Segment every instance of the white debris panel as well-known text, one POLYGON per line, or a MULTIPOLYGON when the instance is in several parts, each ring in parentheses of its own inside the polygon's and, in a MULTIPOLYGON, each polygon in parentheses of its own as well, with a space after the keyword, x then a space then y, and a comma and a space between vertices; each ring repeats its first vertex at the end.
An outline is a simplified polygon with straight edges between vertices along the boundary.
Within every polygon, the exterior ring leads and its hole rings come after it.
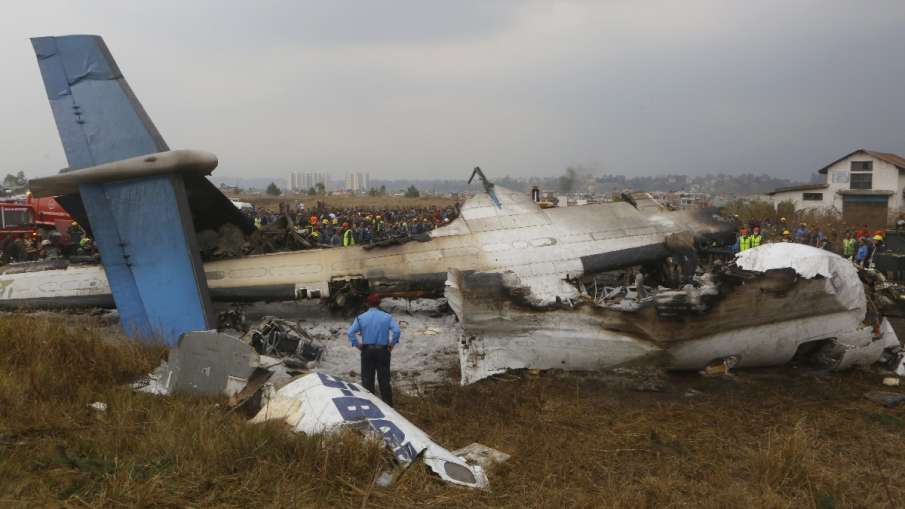
POLYGON ((381 437, 401 465, 408 465, 420 457, 437 475, 447 482, 473 488, 488 488, 488 480, 482 467, 478 465, 473 466, 431 440, 428 435, 374 395, 358 385, 324 373, 316 372, 296 379, 275 392, 265 396, 262 408, 252 421, 283 420, 296 431, 308 434, 329 433, 346 426, 374 433, 381 437))
POLYGON ((769 270, 790 268, 803 277, 810 279, 819 275, 829 278, 839 272, 848 272, 857 274, 851 263, 847 260, 826 250, 816 248, 812 246, 794 243, 773 243, 742 251, 736 255, 736 262, 738 266, 745 270, 760 272, 765 272, 769 270))
POLYGON ((736 264, 741 268, 748 271, 765 272, 772 270, 791 268, 798 274, 808 280, 819 276, 827 279, 826 292, 837 295, 837 299, 848 309, 865 309, 866 302, 862 284, 856 269, 849 260, 829 251, 810 246, 793 243, 774 243, 743 251, 736 255, 736 264))

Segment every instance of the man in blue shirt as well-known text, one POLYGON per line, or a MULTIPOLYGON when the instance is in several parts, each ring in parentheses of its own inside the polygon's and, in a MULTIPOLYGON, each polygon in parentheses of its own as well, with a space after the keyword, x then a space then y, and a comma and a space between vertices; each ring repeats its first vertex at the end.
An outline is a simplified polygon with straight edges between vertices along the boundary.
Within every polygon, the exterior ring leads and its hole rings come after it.
POLYGON ((868 259, 869 255, 869 249, 868 242, 865 237, 861 237, 863 238, 858 239, 858 247, 854 259, 855 264, 861 268, 865 268, 865 263, 868 259))
POLYGON ((368 390, 374 394, 375 372, 380 388, 380 397, 386 403, 392 407, 392 390, 390 384, 390 369, 391 351, 399 341, 401 331, 395 319, 389 314, 379 309, 380 297, 374 293, 367 297, 368 311, 356 317, 347 333, 351 345, 361 351, 361 367, 362 385, 368 390), (361 343, 357 342, 359 333, 361 337, 361 343))

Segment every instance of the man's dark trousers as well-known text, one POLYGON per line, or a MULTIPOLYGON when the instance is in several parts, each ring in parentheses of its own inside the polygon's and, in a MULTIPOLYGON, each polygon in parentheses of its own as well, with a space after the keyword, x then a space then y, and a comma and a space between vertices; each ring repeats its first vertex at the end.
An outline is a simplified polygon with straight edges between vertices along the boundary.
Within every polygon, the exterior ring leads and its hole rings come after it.
POLYGON ((380 388, 380 398, 389 405, 392 406, 392 390, 390 384, 390 369, 391 353, 385 345, 364 345, 361 354, 361 362, 362 384, 370 393, 375 393, 375 372, 380 388))

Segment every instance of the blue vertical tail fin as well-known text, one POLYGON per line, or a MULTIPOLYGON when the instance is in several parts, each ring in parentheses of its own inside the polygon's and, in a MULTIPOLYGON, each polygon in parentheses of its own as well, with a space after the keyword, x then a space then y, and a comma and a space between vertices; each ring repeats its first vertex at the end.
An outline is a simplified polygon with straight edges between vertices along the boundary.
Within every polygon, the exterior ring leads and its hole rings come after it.
POLYGON ((101 37, 90 35, 72 35, 72 36, 32 38, 32 42, 67 159, 70 170, 90 167, 105 163, 168 150, 167 145, 129 86, 101 37))
MULTIPOLYGON (((83 211, 96 241, 123 327, 131 335, 150 340, 160 339, 174 345, 183 332, 212 328, 213 313, 199 253, 183 174, 175 168, 173 173, 153 176, 141 175, 123 170, 113 178, 79 180, 78 194, 83 210, 71 195, 61 201, 83 211)), ((127 83, 102 39, 91 35, 33 38, 32 42, 68 163, 67 175, 55 178, 74 177, 100 165, 168 151, 168 147, 127 83)), ((192 179, 193 184, 206 189, 214 187, 206 178, 192 179)))

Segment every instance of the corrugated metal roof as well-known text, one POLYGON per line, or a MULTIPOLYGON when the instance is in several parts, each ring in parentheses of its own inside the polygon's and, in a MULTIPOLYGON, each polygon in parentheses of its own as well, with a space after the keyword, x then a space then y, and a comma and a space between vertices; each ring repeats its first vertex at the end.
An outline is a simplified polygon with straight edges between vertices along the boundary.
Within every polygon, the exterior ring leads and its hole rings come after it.
POLYGON ((867 153, 877 158, 885 161, 896 166, 901 170, 905 170, 905 158, 896 154, 892 153, 888 153, 872 151, 864 151, 867 153))

